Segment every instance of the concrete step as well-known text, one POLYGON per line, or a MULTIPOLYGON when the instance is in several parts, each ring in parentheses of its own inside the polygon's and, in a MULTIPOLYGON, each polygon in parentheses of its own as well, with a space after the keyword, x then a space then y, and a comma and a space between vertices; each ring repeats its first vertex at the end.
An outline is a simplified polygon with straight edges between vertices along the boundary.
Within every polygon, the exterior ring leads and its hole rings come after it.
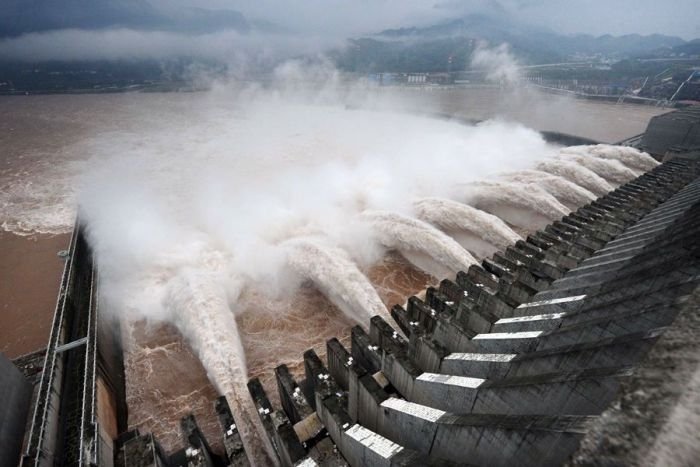
POLYGON ((584 307, 578 310, 568 312, 559 320, 562 327, 574 325, 596 319, 600 319, 614 316, 618 313, 633 311, 640 312, 655 308, 674 307, 679 307, 684 304, 688 296, 685 292, 691 289, 685 284, 673 284, 662 290, 650 291, 646 289, 641 293, 634 295, 628 295, 622 300, 617 300, 613 303, 584 307))
POLYGON ((391 398, 381 403, 379 410, 380 418, 378 431, 388 438, 435 459, 442 459, 462 465, 467 459, 476 465, 503 466, 517 465, 522 466, 557 465, 562 463, 585 431, 585 425, 591 417, 566 416, 556 417, 539 416, 479 415, 457 415, 423 405, 395 398, 391 398))
POLYGON ((404 447, 353 421, 344 409, 342 401, 336 395, 322 395, 317 393, 316 403, 318 407, 317 414, 330 436, 345 460, 353 467, 370 466, 390 467, 395 466, 424 465, 452 465, 441 460, 435 461, 415 451, 404 447))
MULTIPOLYGON (((652 276, 636 281, 632 284, 621 283, 621 287, 612 287, 608 289, 604 289, 593 295, 580 307, 570 309, 569 311, 582 310, 594 314, 600 314, 605 315, 615 310, 637 309, 641 306, 647 306, 676 301, 677 297, 691 292, 700 282, 700 274, 693 274, 693 270, 698 273, 696 266, 685 269, 681 268, 670 272, 659 277, 652 276)), ((575 319, 575 315, 571 314, 571 319, 575 319)))
MULTIPOLYGON (((674 249, 670 247, 665 249, 666 253, 660 256, 655 253, 657 245, 653 243, 636 256, 620 263, 620 267, 603 268, 598 273, 589 273, 571 277, 566 277, 552 284, 551 289, 535 295, 534 300, 548 300, 579 295, 590 295, 598 293, 601 289, 606 287, 613 281, 619 286, 636 281, 642 281, 648 276, 653 277, 658 275, 656 269, 672 270, 674 265, 678 267, 683 267, 683 261, 692 261, 684 249, 674 249)), ((521 312, 517 309, 513 311, 513 316, 519 316, 521 312)))
POLYGON ((579 307, 583 304, 583 300, 586 298, 586 294, 570 295, 549 298, 543 297, 544 293, 534 295, 533 301, 521 305, 513 311, 513 317, 520 317, 525 316, 558 313, 568 310, 575 309, 579 307))
POLYGON ((619 379, 631 375, 631 368, 616 367, 572 372, 560 372, 492 381, 476 378, 425 373, 416 378, 410 400, 414 402, 457 414, 464 413, 506 413, 516 415, 587 415, 598 414, 605 409, 614 396, 619 384, 619 379))
POLYGON ((570 282, 574 282, 584 277, 598 274, 602 274, 619 269, 624 266, 626 262, 635 257, 636 253, 629 253, 626 255, 621 255, 615 258, 610 258, 606 261, 602 261, 592 264, 582 264, 578 267, 571 270, 567 273, 566 277, 561 279, 559 283, 554 286, 561 287, 570 282))
POLYGON ((605 253, 599 253, 583 261, 580 265, 580 267, 586 267, 588 266, 606 262, 612 260, 622 257, 628 256, 631 254, 635 254, 641 251, 644 246, 643 243, 639 245, 630 247, 620 247, 619 249, 605 253))
POLYGON ((569 371, 609 367, 619 365, 632 365, 645 355, 649 348, 654 344, 665 328, 659 328, 650 331, 628 334, 599 340, 595 342, 570 345, 522 354, 454 353, 446 356, 442 361, 439 372, 444 374, 475 377, 492 380, 497 380, 515 376, 528 376, 564 370, 569 371))
POLYGON ((491 332, 498 333, 529 332, 534 331, 548 331, 556 328, 560 326, 561 317, 565 316, 566 312, 550 313, 507 318, 503 318, 495 322, 491 328, 491 332))
POLYGON ((639 310, 628 310, 615 313, 607 316, 579 322, 561 327, 555 330, 542 334, 536 347, 537 350, 544 350, 567 345, 574 345, 589 342, 594 342, 604 339, 637 332, 645 332, 655 328, 664 327, 673 322, 679 310, 676 306, 669 305, 664 307, 660 306, 654 306, 639 310))
POLYGON ((487 353, 522 353, 534 350, 538 344, 538 339, 543 332, 541 329, 537 331, 515 332, 478 334, 472 339, 473 347, 476 352, 487 353))

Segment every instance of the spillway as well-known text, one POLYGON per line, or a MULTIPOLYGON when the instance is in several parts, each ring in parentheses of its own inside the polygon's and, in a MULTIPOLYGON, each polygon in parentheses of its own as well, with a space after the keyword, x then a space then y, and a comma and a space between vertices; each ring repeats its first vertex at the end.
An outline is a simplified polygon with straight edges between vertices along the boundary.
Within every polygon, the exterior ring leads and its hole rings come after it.
POLYGON ((213 275, 195 271, 183 273, 171 281, 163 304, 173 312, 175 324, 188 340, 206 369, 209 377, 219 393, 225 396, 235 417, 239 422, 239 431, 248 456, 260 465, 269 465, 276 456, 248 393, 247 386, 248 377, 243 349, 234 316, 228 305, 226 293, 218 278, 213 275))
POLYGON ((340 309, 356 323, 364 323, 374 315, 381 315, 387 318, 389 313, 376 291, 366 277, 343 249, 329 245, 318 239, 310 238, 300 238, 286 241, 282 244, 287 250, 287 260, 290 266, 299 274, 306 279, 310 280, 340 309))
MULTIPOLYGON (((697 302, 697 242, 700 199, 700 164, 697 153, 670 157, 668 161, 566 217, 564 190, 575 182, 591 192, 617 186, 617 179, 608 181, 576 163, 576 159, 618 161, 629 156, 580 155, 572 152, 573 161, 551 160, 540 165, 563 177, 523 172, 508 181, 473 183, 472 206, 438 198, 424 198, 411 204, 416 220, 405 212, 369 211, 361 216, 372 227, 373 239, 410 257, 414 253, 458 273, 391 310, 400 328, 375 316, 367 328, 359 327, 327 344, 327 358, 316 349, 305 352, 303 362, 285 374, 281 360, 274 362, 281 410, 263 398, 248 399, 246 362, 226 286, 219 274, 195 269, 179 271, 168 286, 163 305, 172 311, 177 326, 190 342, 217 388, 230 402, 248 456, 266 466, 278 457, 287 465, 309 465, 330 452, 352 465, 427 464, 448 460, 463 462, 466 451, 477 465, 534 465, 565 463, 592 422, 607 426, 621 411, 616 407, 597 422, 587 416, 600 414, 616 396, 619 378, 636 378, 635 386, 623 385, 625 401, 637 402, 629 387, 646 389, 656 383, 630 373, 630 365, 654 363, 654 359, 640 360, 657 340, 677 354, 678 346, 697 345, 696 337, 679 339, 672 318, 697 302), (520 240, 507 224, 480 210, 479 203, 489 204, 515 226, 520 210, 556 221, 475 266, 472 256, 449 238, 455 230, 466 230, 482 241, 520 240), (544 189, 535 185, 536 177, 542 177, 544 189), (522 193, 520 198, 511 196, 510 189, 522 193), (464 400, 472 401, 466 414, 464 400)), ((30 435, 25 460, 53 452, 97 456, 109 433, 90 433, 106 417, 90 404, 91 387, 101 409, 113 400, 99 394, 109 381, 99 336, 95 344, 96 277, 86 245, 72 248, 59 300, 54 327, 40 387, 34 427, 55 429, 44 436, 30 435), (70 314, 80 317, 69 335, 59 333, 70 314), (80 449, 67 445, 73 428, 81 430, 80 449), (85 376, 56 383, 52 378, 61 374, 85 376)), ((277 245, 285 252, 288 266, 323 293, 357 322, 386 311, 351 253, 320 236, 283 241, 277 245)), ((221 431, 227 456, 232 450, 230 423, 221 431)), ((121 438, 108 446, 125 452, 130 445, 121 438)), ((630 175, 616 165, 595 164, 596 169, 616 166, 614 177, 630 175)), ((675 411, 668 422, 684 423, 675 411)), ((600 444, 599 432, 592 433, 591 442, 600 444)), ((192 439, 182 438, 191 454, 192 439)), ((693 333, 683 320, 681 332, 693 333)), ((635 416, 654 417, 635 409, 635 416)), ((249 337, 264 342, 263 333, 249 337)), ((663 435, 658 443, 670 445, 663 435)), ((285 338, 285 329, 274 336, 285 338)))
POLYGON ((594 200, 596 196, 588 190, 560 176, 537 170, 525 170, 502 175, 503 179, 521 183, 534 184, 539 186, 552 195, 569 209, 573 210, 589 202, 594 200))
POLYGON ((469 204, 499 217, 512 225, 529 230, 535 230, 548 222, 568 214, 569 210, 554 197, 536 185, 502 181, 483 181, 461 186, 462 198, 469 204))
POLYGON ((572 161, 549 159, 538 162, 535 167, 539 170, 563 177, 595 194, 597 196, 601 196, 613 189, 611 184, 591 170, 572 161))
POLYGON ((453 200, 441 198, 424 198, 416 200, 413 204, 413 208, 418 218, 442 229, 467 249, 478 256, 483 257, 520 239, 520 236, 499 218, 486 212, 453 200))
POLYGON ((648 154, 632 147, 600 144, 599 145, 581 146, 573 146, 565 148, 562 152, 574 154, 587 154, 606 159, 618 160, 630 169, 640 172, 644 172, 652 169, 660 163, 648 154))
POLYGON ((571 154, 563 152, 558 156, 558 160, 562 160, 573 161, 594 172, 612 184, 619 185, 634 179, 637 175, 634 171, 628 168, 618 161, 613 159, 605 159, 586 154, 571 154))
POLYGON ((442 232, 426 222, 393 212, 379 211, 365 211, 360 217, 372 227, 375 236, 385 247, 398 250, 410 261, 420 268, 436 277, 440 277, 457 271, 466 269, 477 262, 475 258, 454 240, 442 232))

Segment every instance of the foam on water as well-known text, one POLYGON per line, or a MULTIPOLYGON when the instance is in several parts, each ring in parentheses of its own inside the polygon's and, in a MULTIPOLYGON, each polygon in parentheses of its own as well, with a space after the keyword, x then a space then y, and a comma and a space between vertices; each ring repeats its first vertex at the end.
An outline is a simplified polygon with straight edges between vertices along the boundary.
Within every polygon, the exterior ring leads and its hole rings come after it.
POLYGON ((75 206, 76 196, 76 186, 74 173, 82 168, 78 162, 72 162, 53 166, 41 163, 27 171, 16 172, 9 180, 0 180, 0 209, 2 213, 0 217, 2 230, 19 235, 46 234, 62 234, 70 232, 74 223, 76 212, 75 206))

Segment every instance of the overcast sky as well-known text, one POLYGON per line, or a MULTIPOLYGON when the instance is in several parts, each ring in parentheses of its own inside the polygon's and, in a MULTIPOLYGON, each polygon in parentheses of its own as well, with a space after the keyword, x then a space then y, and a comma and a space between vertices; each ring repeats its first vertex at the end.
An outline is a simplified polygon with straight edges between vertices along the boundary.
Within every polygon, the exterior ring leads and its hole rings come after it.
POLYGON ((617 35, 636 33, 644 34, 659 33, 678 36, 688 39, 700 37, 700 0, 473 0, 229 0, 204 0, 217 8, 235 8, 250 17, 260 18, 302 30, 350 35, 370 32, 387 28, 431 23, 438 20, 465 14, 482 12, 511 14, 530 23, 565 33, 588 33, 596 35, 610 34, 617 35))
POLYGON ((121 58, 156 58, 187 54, 231 59, 246 53, 255 57, 315 53, 342 45, 346 38, 369 34, 391 28, 432 25, 442 21, 477 13, 501 17, 567 34, 580 33, 622 35, 632 33, 646 34, 659 33, 690 39, 700 37, 700 0, 585 0, 575 1, 553 0, 35 0, 30 10, 26 0, 0 0, 0 30, 20 23, 34 33, 0 40, 0 58, 17 58, 25 60, 121 58), (234 10, 242 13, 248 21, 264 21, 275 25, 276 35, 255 28, 252 33, 227 26, 227 16, 218 12, 197 13, 191 8, 234 10), (197 21, 196 29, 187 21, 197 21))

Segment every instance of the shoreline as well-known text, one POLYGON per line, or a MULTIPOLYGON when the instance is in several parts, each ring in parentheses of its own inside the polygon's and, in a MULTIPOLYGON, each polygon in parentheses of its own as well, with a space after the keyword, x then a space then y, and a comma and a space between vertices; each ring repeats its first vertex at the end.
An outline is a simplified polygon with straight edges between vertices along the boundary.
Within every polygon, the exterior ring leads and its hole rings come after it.
MULTIPOLYGON (((108 86, 97 88, 80 88, 60 90, 43 89, 33 90, 0 90, 0 97, 11 96, 85 95, 160 93, 164 94, 177 93, 201 93, 211 91, 211 88, 198 88, 184 82, 132 85, 124 87, 108 86)), ((516 85, 515 88, 534 89, 541 93, 549 95, 564 96, 587 101, 607 103, 621 103, 657 107, 673 110, 685 106, 677 102, 629 95, 607 95, 591 94, 529 83, 522 85, 516 85)), ((385 85, 367 85, 368 90, 377 91, 385 90, 389 92, 398 90, 427 91, 444 91, 490 89, 506 89, 502 86, 497 84, 481 83, 457 84, 431 84, 427 85, 407 84, 385 85)))

